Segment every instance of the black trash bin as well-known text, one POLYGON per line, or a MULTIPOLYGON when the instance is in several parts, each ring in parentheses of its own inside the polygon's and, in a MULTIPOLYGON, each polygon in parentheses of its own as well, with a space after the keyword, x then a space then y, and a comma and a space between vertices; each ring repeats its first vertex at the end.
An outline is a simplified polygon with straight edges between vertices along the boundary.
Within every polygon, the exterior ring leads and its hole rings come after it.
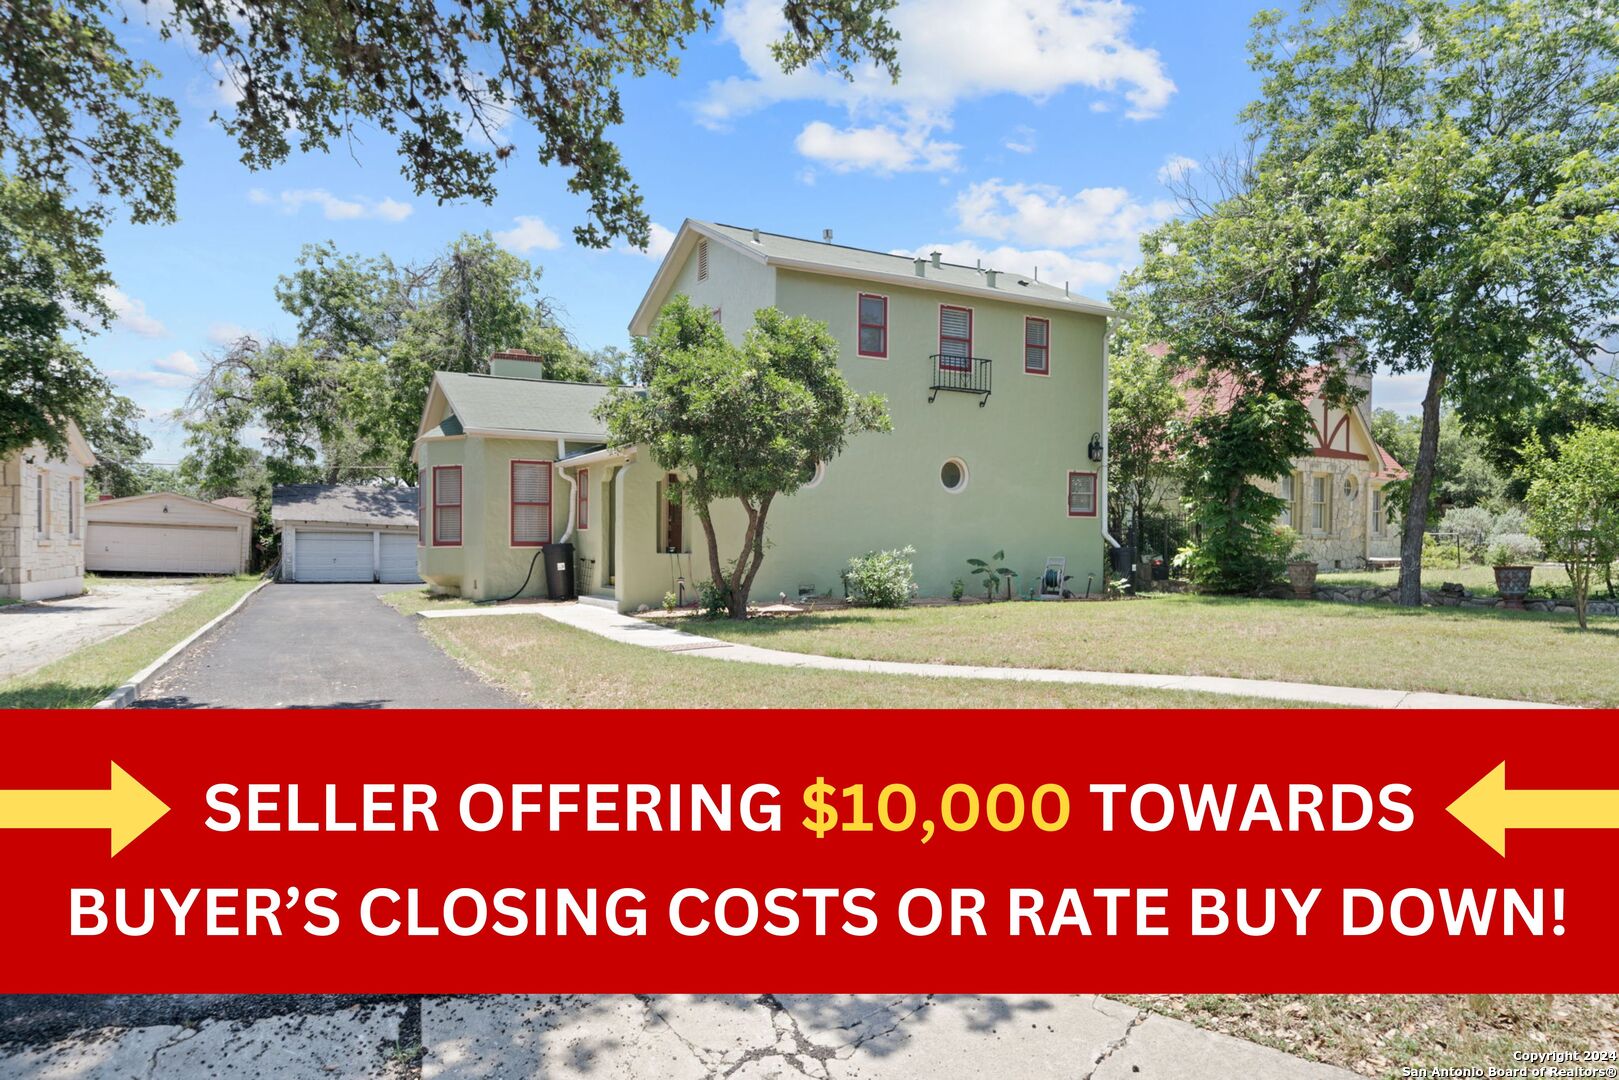
POLYGON ((548 597, 552 600, 570 600, 576 598, 574 570, 574 545, 570 543, 552 543, 544 546, 545 577, 548 597))

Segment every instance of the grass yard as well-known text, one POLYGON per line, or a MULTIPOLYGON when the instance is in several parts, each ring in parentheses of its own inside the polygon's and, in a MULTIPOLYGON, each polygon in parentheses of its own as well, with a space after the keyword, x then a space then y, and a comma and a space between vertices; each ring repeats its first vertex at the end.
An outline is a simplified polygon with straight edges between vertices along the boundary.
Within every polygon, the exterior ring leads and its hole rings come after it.
MULTIPOLYGON (((1147 707, 1160 708, 1283 707, 1285 703, 1241 697, 1112 687, 1070 686, 813 671, 723 662, 619 644, 532 614, 470 619, 421 620, 423 631, 448 653, 490 681, 517 693, 532 705, 577 708, 630 708, 655 707, 738 708, 796 707, 1058 708, 1147 707)), ((461 602, 428 601, 422 589, 385 594, 384 601, 406 613, 430 606, 471 606, 461 602)))
MULTIPOLYGON (((1458 582, 1477 596, 1496 596, 1497 592, 1492 567, 1468 564, 1461 567, 1425 568, 1422 575, 1424 588, 1435 589, 1445 582, 1458 582)), ((1531 598, 1572 600, 1572 588, 1564 568, 1557 564, 1536 564, 1532 578, 1531 598)), ((1349 587, 1392 587, 1398 584, 1398 569, 1370 571, 1323 572, 1318 577, 1318 584, 1349 587)), ((1600 576, 1592 589, 1592 599, 1606 599, 1606 587, 1600 576)))
POLYGON ((1589 706, 1619 706, 1619 620, 1599 619, 1585 632, 1569 616, 1439 608, 1410 609, 1382 606, 1158 594, 1131 601, 1078 603, 1011 602, 991 605, 915 607, 891 611, 860 609, 796 616, 696 622, 689 627, 696 633, 785 650, 867 659, 1243 677, 1362 687, 1430 691, 1589 706))
POLYGON ((166 613, 130 631, 92 645, 34 671, 0 683, 0 708, 88 708, 180 641, 231 606, 261 580, 255 574, 213 579, 203 591, 166 613))
POLYGON ((1590 1051, 1619 1049, 1619 997, 1590 995, 1169 995, 1123 997, 1127 1003, 1315 1060, 1340 1066, 1370 1078, 1399 1078, 1404 1067, 1505 1068, 1514 1066, 1513 1051, 1590 1051))

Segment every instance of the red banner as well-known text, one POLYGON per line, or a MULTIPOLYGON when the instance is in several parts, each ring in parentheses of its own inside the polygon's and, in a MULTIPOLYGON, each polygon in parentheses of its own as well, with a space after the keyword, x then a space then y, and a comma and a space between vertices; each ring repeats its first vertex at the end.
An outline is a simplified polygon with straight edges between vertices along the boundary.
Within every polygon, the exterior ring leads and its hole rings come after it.
POLYGON ((1619 951, 1619 884, 1611 791, 1619 788, 1619 731, 1613 713, 1219 712, 275 712, 14 714, 0 768, 0 849, 10 870, 0 900, 0 992, 719 992, 770 986, 784 992, 1595 992, 1616 990, 1609 957, 1619 951), (141 787, 170 808, 143 832, 141 787), (108 793, 113 762, 137 784, 108 793), (127 846, 109 856, 109 814, 127 846))

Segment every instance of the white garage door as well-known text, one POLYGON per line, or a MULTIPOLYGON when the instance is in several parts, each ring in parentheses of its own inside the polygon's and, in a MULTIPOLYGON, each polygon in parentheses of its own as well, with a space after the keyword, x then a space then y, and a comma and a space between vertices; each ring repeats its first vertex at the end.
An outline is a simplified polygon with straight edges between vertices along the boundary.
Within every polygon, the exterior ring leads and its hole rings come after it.
POLYGON ((307 532, 301 529, 295 535, 294 580, 302 582, 367 582, 374 581, 372 532, 307 532))
POLYGON ((389 533, 381 533, 380 561, 380 581, 391 583, 412 583, 421 581, 418 566, 416 535, 412 534, 389 533))
POLYGON ((88 522, 85 549, 85 569, 93 571, 232 574, 241 569, 241 539, 237 528, 194 525, 168 526, 105 522, 88 522))

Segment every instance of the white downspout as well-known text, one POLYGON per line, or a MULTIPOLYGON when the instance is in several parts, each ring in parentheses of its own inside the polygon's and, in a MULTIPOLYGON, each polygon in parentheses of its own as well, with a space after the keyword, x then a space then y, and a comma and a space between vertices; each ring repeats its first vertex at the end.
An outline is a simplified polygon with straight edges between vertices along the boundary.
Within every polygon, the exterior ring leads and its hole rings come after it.
POLYGON ((1102 455, 1098 495, 1102 535, 1111 548, 1117 549, 1121 547, 1120 542, 1108 532, 1109 450, 1109 345, 1114 319, 1108 318, 1105 325, 1102 359, 1102 380, 1103 384, 1101 429, 1102 455))
POLYGON ((566 528, 558 542, 563 544, 571 541, 575 527, 575 519, 578 501, 577 496, 576 480, 565 471, 561 460, 567 456, 566 443, 565 439, 557 439, 558 448, 557 455, 559 460, 556 469, 557 475, 567 482, 570 487, 568 516, 566 528))

